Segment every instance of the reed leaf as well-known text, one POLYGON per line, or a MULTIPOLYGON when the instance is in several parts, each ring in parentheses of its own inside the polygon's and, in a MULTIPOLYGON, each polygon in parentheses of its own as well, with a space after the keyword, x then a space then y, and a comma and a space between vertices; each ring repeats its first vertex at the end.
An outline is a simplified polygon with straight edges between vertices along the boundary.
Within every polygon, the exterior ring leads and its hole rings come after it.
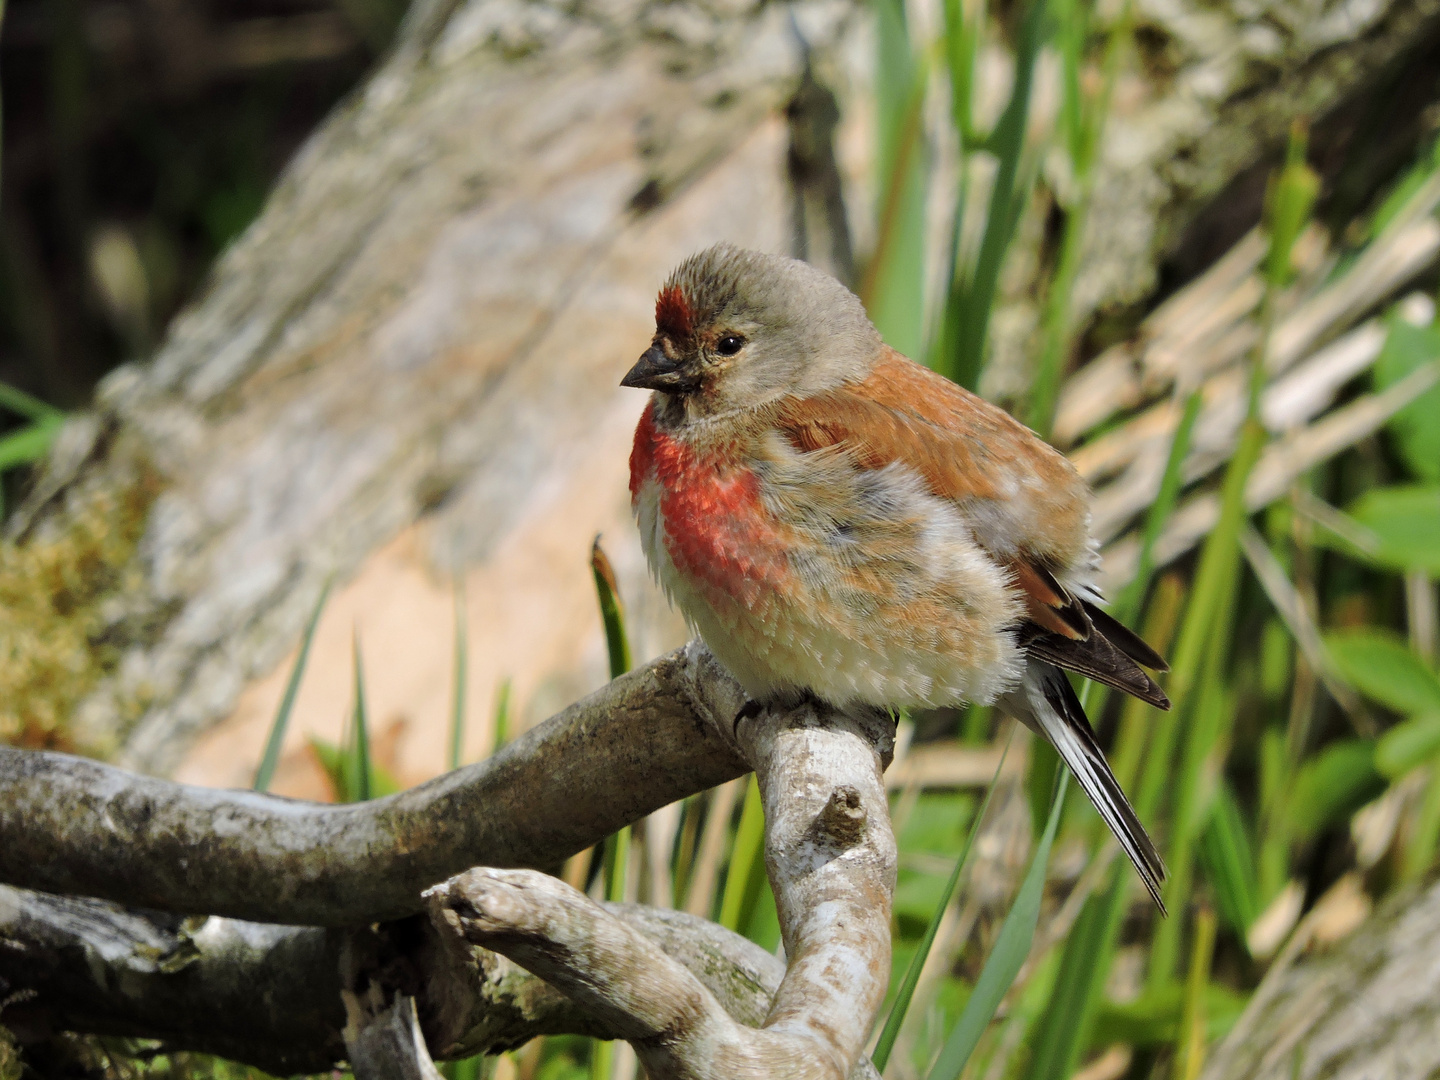
POLYGON ((302 637, 300 649, 287 681, 286 687, 268 736, 265 749, 253 783, 253 791, 267 792, 277 767, 284 738, 308 661, 311 645, 330 591, 331 581, 328 577, 323 585, 302 637))
POLYGON ((1049 817, 1024 879, 960 1018, 952 1029, 938 1059, 928 1074, 928 1080, 957 1080, 1029 954, 1043 897, 1048 859, 1063 807, 1069 779, 1068 771, 1062 770, 1053 797, 1049 817))
POLYGON ((973 818, 965 842, 897 991, 896 997, 871 1057, 876 1069, 883 1071, 887 1064, 944 915, 954 895, 1000 778, 1013 738, 1013 728, 1007 740, 994 776, 979 809, 973 818))

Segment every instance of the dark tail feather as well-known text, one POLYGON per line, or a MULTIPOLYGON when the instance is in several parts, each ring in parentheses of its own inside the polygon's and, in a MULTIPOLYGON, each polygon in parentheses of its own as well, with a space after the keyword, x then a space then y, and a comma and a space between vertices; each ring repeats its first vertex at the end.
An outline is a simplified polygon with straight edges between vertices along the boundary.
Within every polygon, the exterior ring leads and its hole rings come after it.
POLYGON ((1088 640, 1073 640, 1049 633, 1040 634, 1024 644, 1027 652, 1053 665, 1076 672, 1138 698, 1161 709, 1170 710, 1171 703, 1166 694, 1131 657, 1103 635, 1098 625, 1092 629, 1088 640))
POLYGON ((1137 663, 1152 670, 1166 672, 1170 670, 1168 663, 1147 643, 1133 631, 1110 615, 1093 604, 1085 602, 1084 607, 1095 627, 1120 650, 1137 663))
POLYGON ((1161 857, 1121 788, 1095 739, 1087 717, 1067 678, 1060 670, 1046 663, 1031 661, 1026 673, 1023 691, 1040 730, 1054 746, 1121 845, 1162 914, 1167 913, 1161 895, 1161 885, 1167 875, 1161 857))

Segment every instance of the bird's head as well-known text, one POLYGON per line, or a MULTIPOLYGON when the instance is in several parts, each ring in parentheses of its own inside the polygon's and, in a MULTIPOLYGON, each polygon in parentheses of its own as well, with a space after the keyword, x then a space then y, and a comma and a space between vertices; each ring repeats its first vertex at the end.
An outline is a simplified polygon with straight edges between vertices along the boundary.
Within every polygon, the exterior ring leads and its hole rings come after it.
POLYGON ((799 261, 720 244, 687 259, 670 275, 656 302, 656 331, 650 346, 621 382, 623 386, 649 388, 678 400, 688 418, 713 417, 765 405, 791 394, 810 395, 866 375, 883 345, 858 298, 830 275, 799 261))

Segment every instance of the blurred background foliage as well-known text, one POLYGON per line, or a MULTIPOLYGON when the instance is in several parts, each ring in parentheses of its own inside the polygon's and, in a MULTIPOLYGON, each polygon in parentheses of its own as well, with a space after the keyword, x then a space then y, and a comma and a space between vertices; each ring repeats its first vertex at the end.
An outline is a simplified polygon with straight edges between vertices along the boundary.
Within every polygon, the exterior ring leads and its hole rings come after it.
POLYGON ((319 122, 354 85, 388 44, 404 12, 405 0, 8 0, 0 33, 4 136, 0 197, 0 403, 0 470, 11 498, 22 479, 11 470, 44 452, 59 412, 85 404, 98 379, 123 360, 147 356, 179 307, 194 297, 216 255, 254 220, 284 164, 319 122))
MULTIPOLYGON (((1373 109, 1403 114, 1384 139, 1317 163, 1304 116, 1265 169, 1256 343, 1240 361, 1232 397, 1241 421, 1216 485, 1218 516, 1198 553, 1156 574, 1153 551, 1192 476, 1182 469, 1203 401, 1195 382, 1177 383, 1168 468, 1148 511, 1135 579, 1116 599, 1116 611, 1171 657, 1168 717, 1089 688, 1087 705, 1119 775, 1167 859, 1169 918, 1160 919, 1086 801, 1057 778, 1054 758, 986 708, 900 718, 902 754, 940 747, 1026 763, 1023 783, 1001 763, 983 801, 974 786, 901 784, 892 807, 900 846, 894 979, 874 1051, 888 1078, 1194 1078, 1263 978, 1315 944, 1343 937, 1381 900, 1433 875, 1440 838, 1440 715, 1435 578, 1440 572, 1440 387, 1432 383, 1374 434, 1355 439, 1298 477, 1258 514, 1242 498, 1270 436, 1261 419, 1268 333, 1301 287, 1313 292, 1351 272, 1397 223, 1434 215, 1440 202, 1439 81, 1394 86, 1373 109), (1331 255, 1306 281, 1297 251, 1318 221, 1331 255)), ((383 50, 401 15, 399 1, 10 0, 2 38, 5 134, 0 229, 0 465, 12 496, 60 421, 116 362, 145 355, 221 249, 253 219, 286 159, 383 50)), ((1042 434, 1051 432, 1065 376, 1107 343, 1068 311, 1118 71, 1132 60, 1137 18, 1130 2, 945 0, 928 39, 899 0, 875 0, 875 197, 873 249, 861 255, 857 287, 888 341, 968 386, 979 386, 1002 267, 1025 214, 1043 214, 1047 240, 1035 290, 1045 298, 1029 390, 1010 406, 1042 434), (977 117, 979 55, 999 43, 1013 59, 1007 94, 992 117, 977 117), (1032 108, 1037 72, 1048 64, 1060 99, 1041 124, 1032 108), (936 176, 956 176, 948 220, 934 220, 936 176), (943 266, 938 302, 926 303, 927 265, 943 266)), ((753 782, 738 781, 644 822, 567 864, 565 878, 600 899, 648 899, 712 917, 773 950, 780 934, 762 863, 760 798, 753 782)), ((628 1047, 551 1037, 503 1059, 447 1063, 447 1075, 629 1080, 637 1068, 628 1047)), ((125 1076, 257 1075, 238 1066, 110 1040, 75 1040, 33 1067, 42 1074, 125 1076)), ((1344 384, 1342 400, 1391 389, 1440 368, 1440 334, 1432 303, 1417 315, 1381 306, 1385 341, 1373 366, 1344 384)), ((340 745, 313 745, 339 800, 374 797, 395 787, 369 750, 362 643, 357 640, 350 728, 340 745)), ((622 603, 597 542, 593 565, 614 675, 630 667, 622 603)), ((458 618, 452 747, 463 745, 464 625, 458 618)), ((307 659, 302 647, 270 744, 277 748, 307 659)), ((1130 418, 1120 413, 1079 440, 1093 444, 1130 418)), ((1206 265, 1198 256, 1189 276, 1171 267, 1170 293, 1206 265)), ((0 1071, 9 1080, 14 1055, 0 1040, 0 1071)), ((275 765, 269 753, 255 783, 264 790, 275 765)), ((1419 291, 1435 296, 1433 265, 1419 291)), ((495 705, 501 745, 505 695, 495 705)))

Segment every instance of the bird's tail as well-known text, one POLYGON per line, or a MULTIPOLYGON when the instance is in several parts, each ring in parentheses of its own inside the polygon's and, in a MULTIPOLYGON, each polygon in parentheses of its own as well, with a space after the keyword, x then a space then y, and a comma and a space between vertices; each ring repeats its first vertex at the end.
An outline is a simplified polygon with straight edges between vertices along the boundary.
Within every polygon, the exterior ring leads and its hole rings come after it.
POLYGON ((1066 675, 1053 665, 1031 658, 1021 686, 1002 700, 1021 720, 1046 738, 1056 749, 1126 853, 1161 912, 1165 913, 1160 887, 1167 874, 1160 856, 1119 784, 1096 741, 1090 724, 1066 675))

